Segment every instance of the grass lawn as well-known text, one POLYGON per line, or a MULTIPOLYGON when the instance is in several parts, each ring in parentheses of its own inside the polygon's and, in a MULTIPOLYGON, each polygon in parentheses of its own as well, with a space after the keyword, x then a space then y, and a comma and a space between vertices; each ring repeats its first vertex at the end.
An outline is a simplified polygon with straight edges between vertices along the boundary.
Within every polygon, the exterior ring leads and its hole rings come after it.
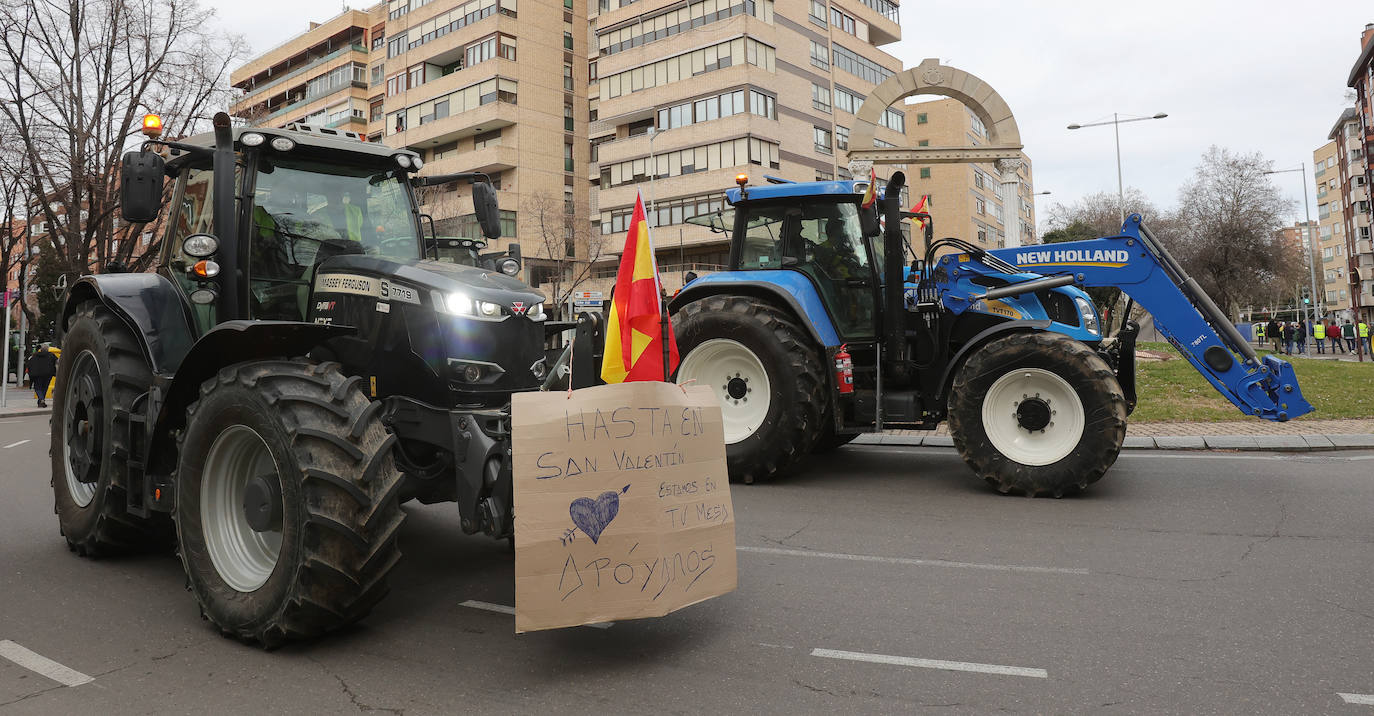
MULTIPOLYGON (((1204 422, 1247 419, 1240 411, 1224 398, 1186 361, 1167 343, 1142 343, 1138 347, 1143 349, 1168 352, 1176 359, 1160 362, 1137 362, 1137 383, 1138 405, 1129 419, 1133 422, 1184 421, 1204 422)), ((1374 418, 1374 362, 1355 363, 1299 358, 1287 358, 1293 365, 1303 394, 1317 410, 1299 419, 1374 418)))

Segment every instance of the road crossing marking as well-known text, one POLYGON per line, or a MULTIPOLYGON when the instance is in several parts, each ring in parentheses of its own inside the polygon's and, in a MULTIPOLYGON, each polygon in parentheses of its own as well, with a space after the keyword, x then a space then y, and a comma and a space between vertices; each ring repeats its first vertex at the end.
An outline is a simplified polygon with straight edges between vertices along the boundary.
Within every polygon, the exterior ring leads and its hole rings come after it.
POLYGON ((1048 678, 1048 672, 1044 669, 977 663, 926 659, 816 648, 811 651, 812 656, 835 659, 942 670, 981 673, 1038 678, 1048 678))
MULTIPOLYGON (((459 605, 461 606, 515 616, 515 607, 475 600, 468 600, 459 605)), ((614 622, 604 622, 581 625, 588 627, 602 629, 607 629, 614 625, 614 622)))
POLYGON ((1090 570, 1083 568, 1065 568, 959 562, 946 560, 875 556, 765 547, 738 546, 737 551, 751 553, 806 557, 814 557, 854 561, 887 563, 907 565, 948 567, 996 571, 1088 575, 1090 570))
POLYGON ((30 442, 29 438, 7 445, 3 446, 3 449, 8 449, 16 447, 30 442))
POLYGON ((1361 694, 1340 693, 1338 694, 1347 704, 1364 705, 1374 705, 1374 695, 1361 694))
POLYGON ((22 667, 69 687, 73 687, 92 682, 93 678, 40 655, 10 640, 0 640, 0 656, 22 667))

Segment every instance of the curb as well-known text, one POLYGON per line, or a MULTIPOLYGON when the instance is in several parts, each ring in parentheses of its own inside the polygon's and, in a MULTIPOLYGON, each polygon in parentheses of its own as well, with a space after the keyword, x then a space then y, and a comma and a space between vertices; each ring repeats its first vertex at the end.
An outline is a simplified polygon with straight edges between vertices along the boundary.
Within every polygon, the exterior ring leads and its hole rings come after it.
MULTIPOLYGON (((1374 434, 1347 434, 1315 435, 1226 436, 1196 436, 1126 437, 1122 448, 1127 450, 1225 451, 1315 452, 1320 451, 1374 449, 1374 434)), ((852 444, 918 447, 953 447, 952 437, 935 435, 923 436, 871 434, 856 437, 852 444)))
POLYGON ((0 409, 0 419, 20 417, 27 417, 39 415, 48 415, 52 412, 50 408, 35 408, 28 409, 0 409))

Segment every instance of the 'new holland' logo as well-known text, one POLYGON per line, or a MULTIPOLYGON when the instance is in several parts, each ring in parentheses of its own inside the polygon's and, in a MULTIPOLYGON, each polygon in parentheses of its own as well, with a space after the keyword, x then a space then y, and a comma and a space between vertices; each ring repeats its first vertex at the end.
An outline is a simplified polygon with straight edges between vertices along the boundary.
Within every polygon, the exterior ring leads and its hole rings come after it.
POLYGON ((1042 250, 1017 252, 1015 263, 1020 266, 1033 265, 1083 265, 1113 267, 1123 267, 1129 260, 1129 252, 1125 250, 1101 250, 1061 249, 1059 250, 1042 250))

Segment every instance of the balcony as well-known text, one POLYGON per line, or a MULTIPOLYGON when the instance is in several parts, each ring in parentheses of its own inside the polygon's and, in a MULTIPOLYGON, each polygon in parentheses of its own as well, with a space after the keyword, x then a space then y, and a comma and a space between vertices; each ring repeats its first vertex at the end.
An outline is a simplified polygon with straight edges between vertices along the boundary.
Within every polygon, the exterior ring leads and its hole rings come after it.
POLYGON ((888 0, 847 0, 843 3, 831 3, 840 7, 843 11, 868 24, 869 28, 868 41, 875 46, 881 46, 899 41, 901 37, 901 30, 899 22, 898 6, 888 0))
POLYGON ((1365 228, 1370 227, 1370 219, 1368 214, 1357 212, 1354 217, 1354 225, 1358 228, 1365 228))
POLYGON ((514 125, 518 118, 518 106, 500 101, 493 102, 442 119, 429 122, 404 132, 388 134, 385 141, 388 145, 416 148, 427 148, 496 129, 514 125))
MULTIPOLYGON (((350 89, 368 89, 367 82, 351 81, 349 85, 337 87, 326 92, 314 95, 308 95, 280 106, 270 114, 253 119, 252 123, 256 126, 264 126, 273 125, 287 114, 298 111, 308 104, 350 89)), ((357 99, 365 99, 365 96, 361 96, 357 99)))
POLYGON ((1367 186, 1354 186, 1350 192, 1350 197, 1351 201, 1368 201, 1369 197, 1368 188, 1367 186))
POLYGON ((280 86, 290 80, 300 78, 303 85, 308 78, 301 76, 311 71, 325 65, 349 52, 358 52, 364 55, 360 60, 366 62, 367 48, 360 44, 355 44, 348 47, 341 48, 273 80, 269 82, 249 88, 243 96, 234 101, 235 107, 247 107, 255 103, 257 98, 270 89, 280 86))
POLYGON ((1356 242, 1356 253, 1361 255, 1374 253, 1374 247, 1370 239, 1361 239, 1356 242))
POLYGON ((518 160, 518 150, 513 146, 498 144, 475 150, 461 151, 452 156, 430 162, 426 164, 424 173, 435 175, 460 172, 481 172, 492 174, 516 168, 518 160))

